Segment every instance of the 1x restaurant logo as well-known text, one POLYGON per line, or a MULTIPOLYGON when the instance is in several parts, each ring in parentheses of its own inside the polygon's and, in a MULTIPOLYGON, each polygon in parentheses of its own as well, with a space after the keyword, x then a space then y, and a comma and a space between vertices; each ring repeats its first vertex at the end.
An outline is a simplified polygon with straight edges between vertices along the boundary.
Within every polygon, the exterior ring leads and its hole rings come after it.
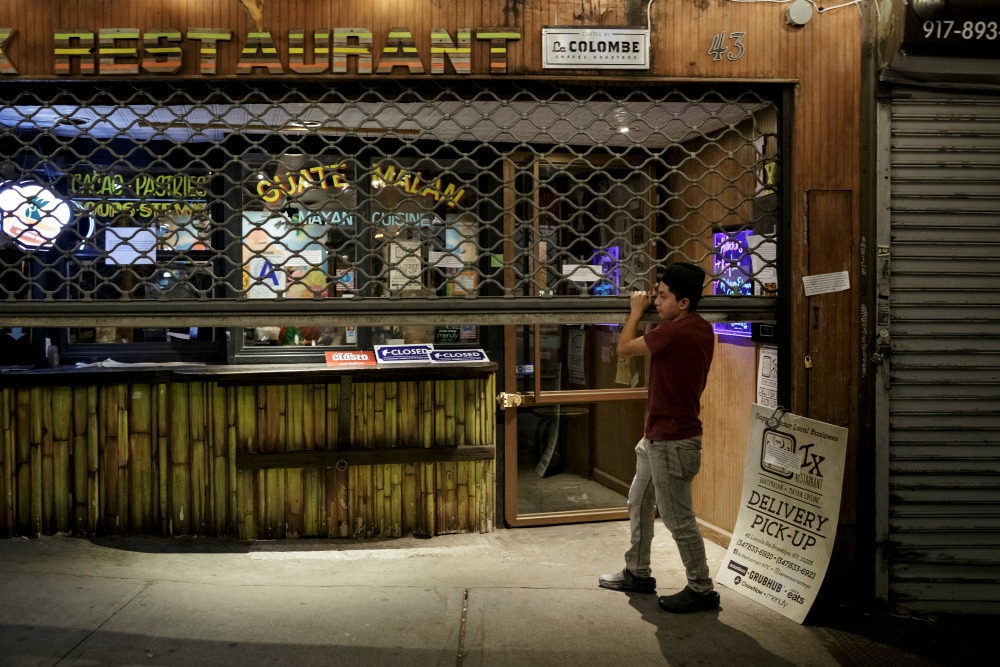
POLYGON ((791 479, 797 468, 796 441, 794 436, 770 429, 765 429, 763 436, 763 441, 761 449, 761 469, 787 479, 791 479))
MULTIPOLYGON (((817 491, 822 490, 823 474, 821 466, 826 457, 816 452, 820 449, 815 443, 798 444, 795 436, 768 428, 764 430, 760 466, 762 470, 795 483, 807 486, 817 491)), ((815 437, 825 437, 814 429, 802 430, 807 435, 815 437)))

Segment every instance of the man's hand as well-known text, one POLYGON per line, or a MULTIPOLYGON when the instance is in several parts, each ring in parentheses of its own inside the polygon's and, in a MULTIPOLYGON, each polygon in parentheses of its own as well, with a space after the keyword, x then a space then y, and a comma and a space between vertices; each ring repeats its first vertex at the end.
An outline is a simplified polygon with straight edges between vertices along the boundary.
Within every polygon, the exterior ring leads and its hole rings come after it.
POLYGON ((642 317, 653 301, 655 293, 643 291, 633 291, 630 295, 630 314, 620 333, 616 348, 618 355, 625 357, 649 354, 649 349, 643 337, 639 336, 637 332, 638 324, 642 317))
POLYGON ((652 303, 654 294, 655 293, 644 291, 633 291, 630 295, 630 310, 632 314, 638 314, 642 316, 652 303))

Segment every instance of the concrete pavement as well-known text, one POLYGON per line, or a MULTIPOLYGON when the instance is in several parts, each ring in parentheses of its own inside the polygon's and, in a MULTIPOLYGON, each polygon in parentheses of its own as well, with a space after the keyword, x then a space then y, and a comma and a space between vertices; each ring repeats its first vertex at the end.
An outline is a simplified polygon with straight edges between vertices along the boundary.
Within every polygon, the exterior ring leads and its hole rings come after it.
MULTIPOLYGON (((620 568, 629 530, 625 521, 553 527, 499 530, 491 534, 381 540, 301 540, 244 542, 206 539, 108 538, 104 539, 52 538, 0 540, 0 662, 4 665, 441 665, 464 667, 504 665, 747 665, 934 664, 908 651, 841 628, 799 625, 721 586, 721 610, 676 617, 658 610, 656 596, 618 593, 597 588, 598 574, 620 568)), ((660 526, 655 542, 653 568, 662 595, 683 587, 683 571, 668 533, 660 526)), ((707 542, 711 571, 715 572, 726 550, 707 542)))

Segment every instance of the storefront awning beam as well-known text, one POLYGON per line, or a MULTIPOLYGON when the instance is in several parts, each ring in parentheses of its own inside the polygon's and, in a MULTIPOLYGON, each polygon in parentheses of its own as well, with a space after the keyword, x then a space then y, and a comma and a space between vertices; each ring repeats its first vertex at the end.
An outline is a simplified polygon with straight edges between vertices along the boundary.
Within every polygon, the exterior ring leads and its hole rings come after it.
MULTIPOLYGON (((174 301, 167 303, 145 302, 17 302, 4 304, 0 311, 0 327, 247 327, 303 325, 318 326, 380 326, 410 324, 460 325, 465 324, 493 325, 514 324, 622 324, 628 313, 628 297, 536 297, 455 299, 414 299, 268 300, 233 302, 174 301)), ((733 321, 774 322, 777 310, 777 297, 736 298, 730 297, 704 297, 698 310, 707 320, 715 322, 733 321)), ((649 319, 655 319, 655 313, 651 308, 649 319)))

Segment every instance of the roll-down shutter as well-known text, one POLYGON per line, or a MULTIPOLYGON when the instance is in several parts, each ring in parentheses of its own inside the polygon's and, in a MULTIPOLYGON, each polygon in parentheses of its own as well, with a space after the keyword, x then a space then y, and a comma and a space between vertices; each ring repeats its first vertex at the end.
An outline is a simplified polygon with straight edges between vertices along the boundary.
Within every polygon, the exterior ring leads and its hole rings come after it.
POLYGON ((891 104, 891 262, 890 301, 891 366, 889 397, 889 540, 887 555, 890 599, 898 606, 913 611, 977 613, 1000 613, 1000 97, 897 91, 891 104))

